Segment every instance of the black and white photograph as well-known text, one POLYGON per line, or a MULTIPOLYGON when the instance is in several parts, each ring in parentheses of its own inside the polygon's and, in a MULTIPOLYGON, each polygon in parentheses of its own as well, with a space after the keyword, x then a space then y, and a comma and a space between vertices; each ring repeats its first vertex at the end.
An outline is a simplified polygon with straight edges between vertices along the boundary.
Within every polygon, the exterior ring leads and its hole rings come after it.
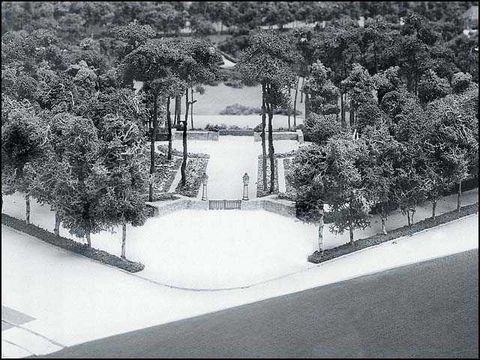
POLYGON ((2 358, 479 358, 479 270, 478 266, 479 104, 478 1, 1 1, 1 240, 2 358))

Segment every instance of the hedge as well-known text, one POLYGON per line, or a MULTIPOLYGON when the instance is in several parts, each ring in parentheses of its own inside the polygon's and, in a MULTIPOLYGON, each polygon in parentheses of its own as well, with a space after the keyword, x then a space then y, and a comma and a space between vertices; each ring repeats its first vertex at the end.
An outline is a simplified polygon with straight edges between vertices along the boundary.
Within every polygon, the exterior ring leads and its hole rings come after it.
MULTIPOLYGON (((199 153, 192 153, 188 152, 187 155, 188 158, 207 158, 207 160, 210 156, 209 154, 199 153)), ((160 152, 166 155, 168 151, 168 146, 164 145, 158 145, 157 148, 160 152)), ((183 159, 183 151, 182 151, 172 148, 172 156, 182 157, 183 159)))
POLYGON ((92 248, 89 248, 87 244, 82 244, 70 239, 58 236, 33 224, 27 224, 24 220, 20 220, 2 213, 2 224, 37 238, 51 244, 76 253, 100 262, 106 264, 114 266, 133 273, 138 272, 144 269, 144 265, 140 263, 120 258, 105 251, 92 248))
POLYGON ((378 234, 367 238, 356 240, 353 246, 349 243, 330 249, 324 250, 323 255, 316 251, 308 257, 308 261, 314 263, 319 263, 369 247, 373 246, 401 237, 408 236, 433 227, 473 214, 478 212, 478 201, 477 203, 462 207, 461 207, 460 211, 455 210, 438 216, 434 219, 432 218, 428 218, 415 223, 409 227, 408 225, 392 230, 386 234, 378 234))

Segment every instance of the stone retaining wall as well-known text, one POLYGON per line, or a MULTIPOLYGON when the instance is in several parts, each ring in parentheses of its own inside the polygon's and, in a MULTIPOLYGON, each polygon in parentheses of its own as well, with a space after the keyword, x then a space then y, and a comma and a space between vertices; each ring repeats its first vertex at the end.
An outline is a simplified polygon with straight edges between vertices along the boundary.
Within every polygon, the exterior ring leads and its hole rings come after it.
MULTIPOLYGON (((273 135, 273 140, 298 140, 298 133, 296 132, 275 132, 274 130, 273 135)), ((254 141, 257 142, 261 141, 261 133, 259 132, 254 132, 254 141)), ((268 132, 265 132, 266 141, 268 138, 268 132)))
MULTIPOLYGON (((273 196, 268 196, 266 197, 253 199, 241 202, 241 210, 264 210, 288 217, 295 217, 296 215, 295 202, 286 200, 274 198, 273 196)), ((194 210, 208 210, 209 206, 208 200, 204 201, 182 197, 181 199, 170 201, 147 203, 148 206, 153 208, 155 216, 162 216, 176 211, 189 209, 194 210)))
POLYGON ((222 129, 218 132, 220 136, 230 135, 233 136, 250 136, 254 135, 254 133, 253 129, 249 130, 244 130, 226 129, 222 129))
MULTIPOLYGON (((187 139, 190 140, 201 140, 218 141, 219 137, 219 133, 214 131, 202 131, 191 130, 187 131, 187 139)), ((174 139, 179 140, 183 139, 183 132, 181 131, 177 131, 174 135, 174 139)))

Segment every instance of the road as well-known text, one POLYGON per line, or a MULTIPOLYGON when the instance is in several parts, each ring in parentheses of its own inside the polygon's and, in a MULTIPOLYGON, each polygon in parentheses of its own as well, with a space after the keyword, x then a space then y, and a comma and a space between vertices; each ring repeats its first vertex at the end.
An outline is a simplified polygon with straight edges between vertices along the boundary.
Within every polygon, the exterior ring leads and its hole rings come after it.
POLYGON ((163 325, 157 326, 77 345, 49 355, 49 357, 278 357, 478 357, 478 249, 462 253, 325 286, 262 301, 163 325))

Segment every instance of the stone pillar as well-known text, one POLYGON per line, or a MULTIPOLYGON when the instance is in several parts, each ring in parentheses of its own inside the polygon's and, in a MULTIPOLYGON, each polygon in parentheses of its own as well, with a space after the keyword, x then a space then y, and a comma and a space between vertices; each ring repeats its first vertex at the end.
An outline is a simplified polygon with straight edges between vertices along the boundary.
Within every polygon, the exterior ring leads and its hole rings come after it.
POLYGON ((202 178, 202 201, 206 201, 207 199, 207 189, 208 175, 206 174, 204 174, 202 178))
POLYGON ((246 172, 243 176, 243 196, 242 200, 249 200, 248 195, 248 189, 249 177, 247 173, 246 172))

